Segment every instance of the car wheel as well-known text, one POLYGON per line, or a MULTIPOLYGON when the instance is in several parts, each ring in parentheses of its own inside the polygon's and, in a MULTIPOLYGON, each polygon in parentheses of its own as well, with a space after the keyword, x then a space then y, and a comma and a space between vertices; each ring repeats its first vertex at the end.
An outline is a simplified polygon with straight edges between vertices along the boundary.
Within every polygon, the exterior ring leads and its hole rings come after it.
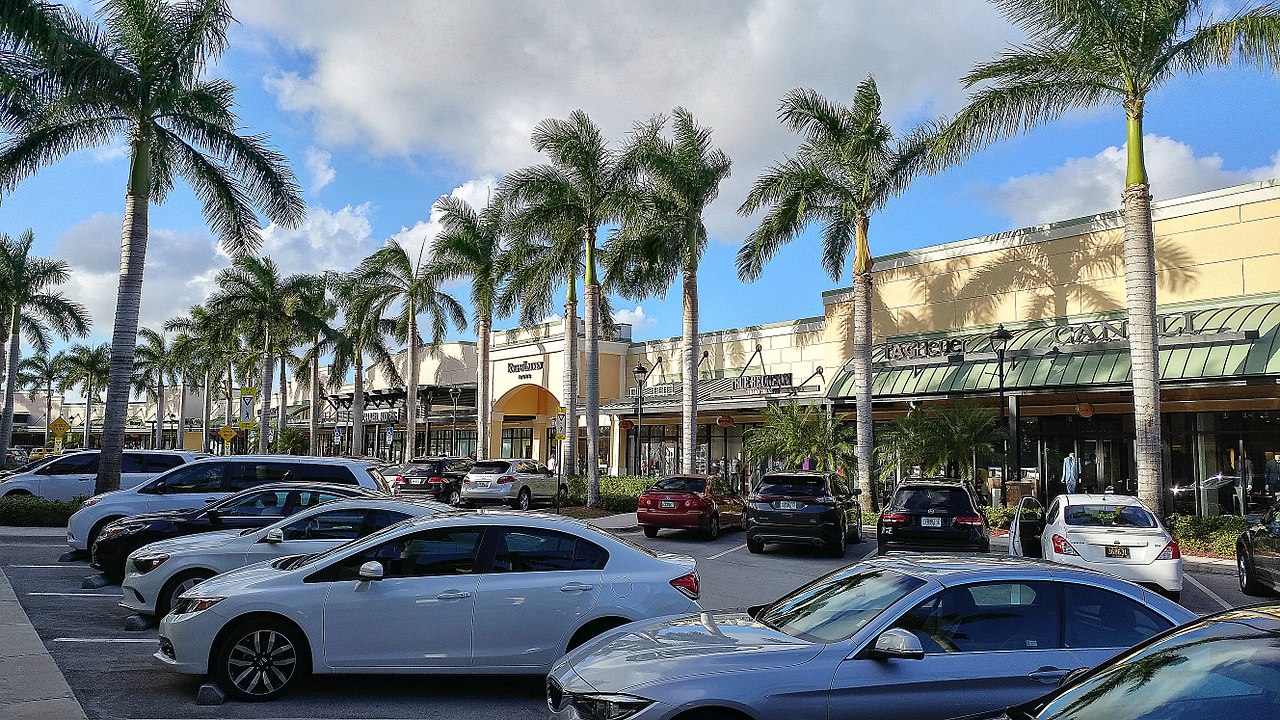
POLYGON ((887 551, 886 546, 882 543, 877 543, 877 555, 881 555, 881 556, 885 555, 887 551))
POLYGON ((655 526, 642 526, 643 534, 648 538, 655 538, 658 534, 659 528, 655 526))
POLYGON ((220 683, 237 697, 254 701, 271 700, 281 696, 305 673, 306 659, 305 643, 296 630, 280 622, 268 620, 252 620, 234 629, 226 638, 219 652, 215 672, 220 683))
POLYGON ((855 522, 853 530, 853 536, 850 541, 854 544, 862 543, 863 539, 863 530, 860 522, 855 522))
POLYGON ((522 488, 519 493, 516 502, 516 508, 522 511, 526 511, 530 509, 531 505, 531 495, 528 488, 522 488))
POLYGON ((1242 593, 1252 596, 1260 596, 1264 595, 1264 589, 1257 579, 1252 563, 1241 548, 1237 548, 1237 567, 1239 584, 1242 593))
POLYGON ((156 600, 156 617, 161 618, 168 614, 177 603, 179 596, 199 583, 212 577, 214 573, 202 570, 195 570, 177 574, 166 583, 156 600))
POLYGON ((17 497, 30 496, 33 494, 26 490, 19 489, 10 492, 3 495, 3 497, 17 497))
POLYGON ((123 516, 111 516, 101 520, 92 527, 89 532, 85 546, 91 550, 102 530, 106 525, 117 520, 123 516))
POLYGON ((847 528, 841 527, 837 532, 835 541, 827 549, 830 556, 838 558, 846 557, 847 549, 847 538, 846 540, 847 528))
POLYGON ((1181 595, 1181 591, 1166 591, 1162 593, 1164 597, 1176 603, 1180 602, 1181 595))
POLYGON ((458 489, 454 489, 449 492, 447 503, 451 505, 456 506, 460 505, 462 500, 460 492, 458 489))
POLYGON ((584 643, 607 631, 631 622, 623 618, 602 618, 588 623, 578 630, 571 638, 566 648, 566 653, 575 649, 584 643))
POLYGON ((764 553, 764 541, 754 538, 747 538, 746 544, 748 551, 754 554, 764 553))
POLYGON ((706 535, 708 540, 714 540, 718 538, 720 533, 720 523, 718 515, 712 515, 709 520, 706 535))

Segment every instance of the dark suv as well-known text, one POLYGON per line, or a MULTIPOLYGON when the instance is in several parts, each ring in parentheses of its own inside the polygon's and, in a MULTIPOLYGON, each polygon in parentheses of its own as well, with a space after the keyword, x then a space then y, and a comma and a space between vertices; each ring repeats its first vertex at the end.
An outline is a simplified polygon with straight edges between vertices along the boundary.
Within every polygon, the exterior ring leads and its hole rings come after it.
POLYGON ((921 479, 905 481, 899 485, 889 503, 882 513, 877 526, 878 551, 881 555, 890 550, 989 552, 989 534, 978 500, 967 482, 950 479, 921 479))
POLYGON ((468 458, 420 458, 396 467, 394 475, 389 470, 385 472, 394 484, 399 493, 404 496, 428 496, 437 500, 455 505, 460 502, 462 480, 474 465, 474 461, 468 458))
POLYGON ((839 478, 821 473, 804 471, 765 473, 756 489, 747 499, 744 524, 747 548, 752 553, 762 553, 766 542, 791 542, 811 544, 828 551, 833 557, 844 557, 848 541, 857 543, 862 541, 862 514, 856 498, 862 491, 856 489, 850 492, 839 478))

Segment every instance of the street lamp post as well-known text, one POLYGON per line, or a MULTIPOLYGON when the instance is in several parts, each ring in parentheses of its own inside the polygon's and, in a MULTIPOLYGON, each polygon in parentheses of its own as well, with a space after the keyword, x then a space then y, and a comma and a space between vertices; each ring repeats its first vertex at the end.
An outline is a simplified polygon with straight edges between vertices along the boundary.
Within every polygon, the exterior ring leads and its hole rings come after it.
POLYGON ((455 386, 450 388, 449 394, 452 400, 452 415, 451 438, 451 453, 454 458, 458 456, 456 431, 458 402, 461 392, 459 388, 455 386))
POLYGON ((643 391, 650 369, 638 362, 633 371, 637 386, 637 412, 636 435, 635 464, 637 475, 643 475, 643 469, 641 463, 642 424, 643 400, 643 391))
POLYGON ((171 448, 176 449, 178 444, 177 439, 178 429, 176 416, 172 413, 168 413, 165 425, 172 423, 174 427, 174 440, 171 448))
MULTIPOLYGON (((1007 427, 1005 389, 1005 358, 1006 346, 1013 335, 999 323, 998 328, 990 333, 989 338, 997 357, 1000 413, 1001 424, 1007 427)), ((1001 461, 1002 465, 1001 484, 1001 505, 1007 505, 1007 496, 1009 479, 1008 454, 1008 438, 1006 437, 1001 461)))

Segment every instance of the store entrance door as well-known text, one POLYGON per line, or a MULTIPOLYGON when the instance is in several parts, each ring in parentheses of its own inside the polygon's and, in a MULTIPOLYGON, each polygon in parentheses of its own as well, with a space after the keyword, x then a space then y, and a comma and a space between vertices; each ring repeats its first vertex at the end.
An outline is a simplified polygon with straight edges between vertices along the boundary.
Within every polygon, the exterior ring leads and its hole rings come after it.
POLYGON ((1129 442, 1119 439, 1079 440, 1079 450, 1081 476, 1080 492, 1109 493, 1128 495, 1136 495, 1137 489, 1128 471, 1129 459, 1127 448, 1129 442))

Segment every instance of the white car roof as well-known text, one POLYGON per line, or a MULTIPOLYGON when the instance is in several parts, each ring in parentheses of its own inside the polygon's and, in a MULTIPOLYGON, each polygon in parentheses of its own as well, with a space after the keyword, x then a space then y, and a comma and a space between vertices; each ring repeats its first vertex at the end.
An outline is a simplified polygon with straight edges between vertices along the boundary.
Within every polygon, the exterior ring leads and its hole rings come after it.
POLYGON ((365 468, 365 464, 361 461, 346 458, 315 456, 276 455, 264 454, 245 454, 241 455, 209 456, 200 458, 192 462, 209 462, 213 461, 234 462, 239 461, 258 462, 304 463, 365 468))

